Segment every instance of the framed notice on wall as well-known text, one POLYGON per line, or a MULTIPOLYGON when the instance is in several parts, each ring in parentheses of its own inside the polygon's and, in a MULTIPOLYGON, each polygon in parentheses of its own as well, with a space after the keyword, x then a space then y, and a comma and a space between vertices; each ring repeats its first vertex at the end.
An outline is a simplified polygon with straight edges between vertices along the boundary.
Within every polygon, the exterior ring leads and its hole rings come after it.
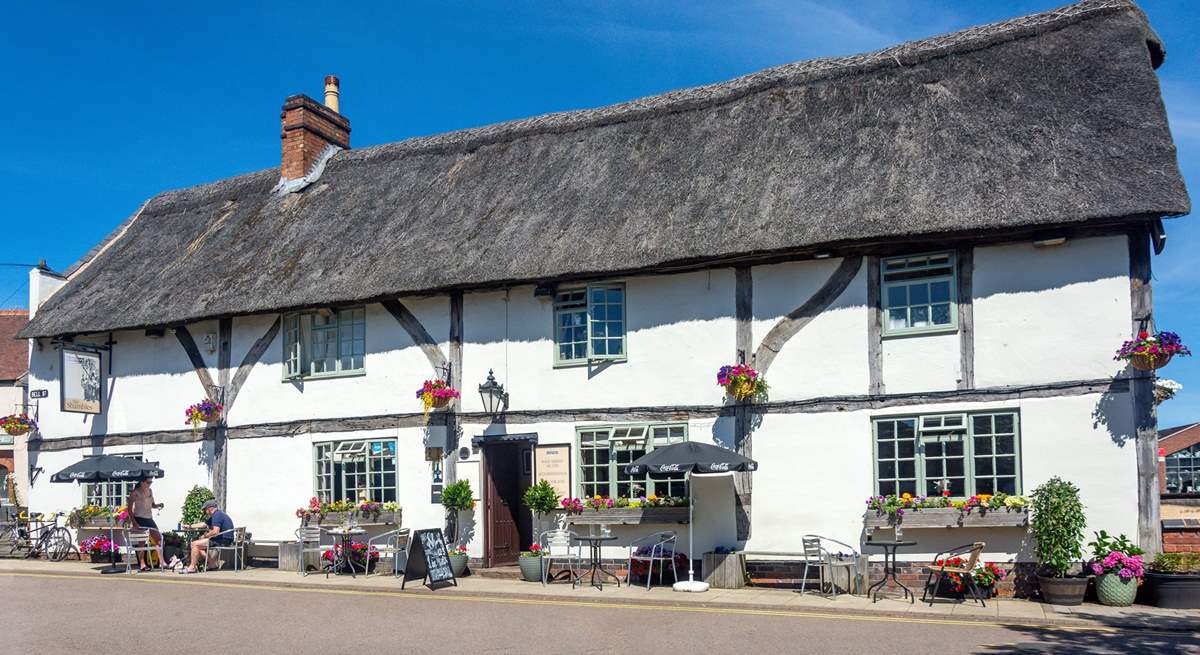
POLYGON ((103 392, 103 374, 101 366, 101 354, 93 352, 63 348, 61 355, 61 411, 68 412, 98 414, 102 412, 103 392))
POLYGON ((560 496, 568 498, 572 496, 571 489, 570 444, 559 444, 557 445, 539 445, 535 447, 534 456, 534 476, 536 480, 547 480, 560 496))

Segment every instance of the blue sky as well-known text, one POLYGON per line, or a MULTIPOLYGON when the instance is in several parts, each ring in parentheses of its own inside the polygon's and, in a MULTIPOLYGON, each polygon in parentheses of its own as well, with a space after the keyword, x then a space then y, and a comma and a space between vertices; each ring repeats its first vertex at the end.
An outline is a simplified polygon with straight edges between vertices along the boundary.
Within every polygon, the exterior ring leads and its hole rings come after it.
MULTIPOLYGON (((683 87, 719 81, 770 66, 814 57, 850 54, 1062 5, 1055 1, 984 2, 871 0, 844 4, 826 1, 759 2, 393 3, 348 8, 355 3, 309 3, 298 0, 284 4, 219 3, 9 3, 0 30, 0 60, 5 62, 6 147, 0 165, 6 247, 0 262, 31 263, 43 258, 62 271, 154 193, 279 165, 279 108, 287 95, 300 91, 319 98, 324 74, 335 73, 342 79, 342 110, 352 120, 352 143, 363 146, 553 111, 596 106, 683 87)), ((1200 2, 1142 1, 1169 55, 1159 74, 1185 177, 1194 198, 1200 183, 1200 2)), ((1188 217, 1168 222, 1169 248, 1154 261, 1157 323, 1200 347, 1200 289, 1190 254, 1200 238, 1200 225, 1188 217)), ((1163 374, 1186 385, 1180 397, 1160 407, 1161 425, 1200 421, 1200 366, 1186 359, 1172 363, 1163 374)), ((24 307, 27 295, 25 269, 0 266, 0 307, 24 307)))

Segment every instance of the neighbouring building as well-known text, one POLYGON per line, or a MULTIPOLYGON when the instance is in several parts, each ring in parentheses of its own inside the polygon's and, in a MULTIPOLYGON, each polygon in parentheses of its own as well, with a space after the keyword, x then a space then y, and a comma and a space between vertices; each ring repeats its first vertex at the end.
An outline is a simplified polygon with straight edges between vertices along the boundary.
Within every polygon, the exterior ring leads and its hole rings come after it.
MULTIPOLYGON (((1157 444, 1150 377, 1113 362, 1113 352, 1140 327, 1152 327, 1151 258, 1165 243, 1163 220, 1190 212, 1155 72, 1165 48, 1132 2, 1096 0, 856 56, 793 63, 724 82, 597 109, 560 113, 360 149, 350 149, 350 121, 339 111, 337 79, 327 78, 325 105, 299 94, 282 105, 282 166, 154 196, 64 275, 32 272, 30 389, 48 391, 31 457, 48 474, 95 453, 121 453, 159 462, 168 474, 155 487, 169 525, 192 484, 212 485, 235 519, 263 539, 288 539, 297 525, 293 512, 313 495, 398 501, 407 527, 441 526, 440 485, 468 478, 482 500, 468 520, 471 553, 482 566, 510 563, 534 536, 517 497, 527 482, 550 475, 570 495, 683 494, 683 480, 630 479, 622 465, 655 448, 685 439, 712 442, 749 454, 761 464, 753 475, 697 481, 697 554, 718 545, 793 552, 809 532, 856 544, 864 538, 864 498, 877 493, 935 494, 937 481, 949 478, 953 495, 1027 492, 1056 474, 1080 485, 1091 528, 1132 535, 1153 550, 1159 542, 1157 444), (769 399, 734 404, 714 382, 719 366, 741 361, 754 365, 770 383, 769 399), (463 397, 425 416, 414 394, 425 379, 445 376, 463 397), (224 401, 224 421, 197 432, 182 424, 184 408, 206 396, 224 401), (508 393, 505 412, 488 413, 477 390, 492 372, 508 393)), ((927 529, 901 558, 921 562, 945 547, 986 540, 988 561, 1023 563, 1035 558, 1023 529, 927 529)), ((122 487, 51 484, 44 477, 32 487, 32 505, 40 511, 123 500, 122 487)))
POLYGON ((1159 430, 1159 467, 1161 499, 1160 513, 1162 518, 1163 547, 1167 552, 1200 551, 1200 423, 1192 423, 1159 430))
MULTIPOLYGON (((28 342, 16 338, 16 334, 28 323, 28 312, 24 310, 0 310, 0 416, 30 411, 25 396, 28 355, 28 342)), ((18 505, 27 499, 28 469, 25 445, 27 436, 12 436, 0 431, 0 496, 7 498, 6 476, 13 472, 18 505)))

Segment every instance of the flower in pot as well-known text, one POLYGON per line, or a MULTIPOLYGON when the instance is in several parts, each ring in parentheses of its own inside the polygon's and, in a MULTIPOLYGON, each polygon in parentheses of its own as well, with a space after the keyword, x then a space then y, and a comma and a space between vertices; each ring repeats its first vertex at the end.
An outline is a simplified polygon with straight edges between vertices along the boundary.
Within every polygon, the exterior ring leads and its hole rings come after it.
POLYGON ((523 579, 526 581, 542 581, 542 557, 543 553, 541 545, 537 543, 533 543, 527 551, 520 552, 519 564, 523 579))
POLYGON ((573 515, 582 513, 584 506, 582 501, 578 498, 563 498, 560 503, 562 507, 568 515, 573 515))
POLYGON ((447 555, 451 565, 451 569, 455 577, 460 577, 465 572, 469 558, 467 546, 461 544, 453 548, 447 550, 447 555))
POLYGON ((348 566, 352 565, 355 570, 371 572, 380 558, 380 554, 376 548, 365 543, 356 540, 351 542, 348 553, 344 553, 342 544, 334 544, 333 550, 324 550, 321 557, 323 562, 330 566, 337 564, 338 568, 335 573, 350 572, 348 566))
POLYGON ((11 436, 20 436, 37 430, 37 425, 36 421, 29 417, 27 413, 13 414, 0 418, 0 425, 7 434, 11 436))
POLYGON ((553 486, 546 479, 542 479, 535 484, 527 488, 523 495, 523 502, 535 515, 538 533, 542 532, 542 517, 559 508, 560 498, 553 486))
POLYGON ((1086 576, 1067 576, 1073 564, 1082 559, 1082 543, 1086 521, 1078 489, 1075 485, 1056 476, 1035 489, 1032 495, 1032 518, 1030 524, 1036 543, 1036 550, 1042 570, 1037 577, 1043 599, 1048 603, 1060 605, 1078 605, 1082 603, 1088 581, 1086 576))
POLYGON ((1159 378, 1154 381, 1154 385, 1153 389, 1155 404, 1158 405, 1175 397, 1177 393, 1183 389, 1183 385, 1173 380, 1163 378, 1159 378))
MULTIPOLYGON (((450 526, 449 543, 457 543, 459 538, 459 514, 474 508, 475 503, 469 481, 465 479, 447 485, 442 492, 441 501, 449 519, 450 526)), ((466 567, 465 546, 460 546, 464 554, 461 566, 466 567)), ((461 571, 456 569, 455 576, 459 575, 461 571)))
POLYGON ((1163 331, 1151 336, 1147 331, 1143 330, 1138 333, 1137 338, 1125 342, 1115 355, 1114 360, 1126 360, 1136 369, 1146 371, 1156 370, 1163 367, 1175 356, 1190 356, 1190 351, 1182 342, 1179 336, 1173 332, 1163 331))
POLYGON ((1200 553, 1191 552, 1161 553, 1149 565, 1149 571, 1145 577, 1150 587, 1154 605, 1161 608, 1182 609, 1200 609, 1200 553))
POLYGON ((201 423, 213 423, 219 421, 223 410, 223 406, 215 401, 206 398, 205 400, 190 406, 185 410, 186 419, 185 424, 192 425, 194 435, 199 432, 199 427, 201 423))
MULTIPOLYGON (((981 597, 990 599, 994 594, 994 588, 997 582, 1004 579, 1006 573, 996 565, 979 560, 970 574, 962 574, 954 572, 943 572, 940 584, 936 585, 938 597, 949 598, 963 598, 968 589, 968 581, 964 578, 969 575, 981 597)), ((961 568, 968 562, 960 557, 936 560, 935 565, 961 568)))
POLYGON ((423 381, 423 385, 416 392, 416 398, 421 400, 426 414, 433 408, 441 408, 447 406, 451 399, 460 398, 460 393, 441 379, 423 381))
POLYGON ((762 399, 766 397, 768 390, 768 386, 765 380, 756 370, 745 364, 721 366, 717 375, 717 382, 719 386, 724 387, 728 395, 738 401, 754 398, 762 399))
POLYGON ((81 553, 89 555, 92 562, 97 563, 107 561, 116 550, 116 545, 108 536, 102 535, 80 541, 79 548, 81 553))
POLYGON ((1132 605, 1137 593, 1137 588, 1144 574, 1142 555, 1144 551, 1136 546, 1123 534, 1115 538, 1110 537, 1105 530, 1095 534, 1096 540, 1088 544, 1093 549, 1093 559, 1088 568, 1096 575, 1096 589, 1099 600, 1103 605, 1123 607, 1132 605))
POLYGON ((613 499, 597 495, 592 497, 587 498, 584 503, 587 508, 592 509, 598 512, 602 510, 613 508, 615 503, 613 499))

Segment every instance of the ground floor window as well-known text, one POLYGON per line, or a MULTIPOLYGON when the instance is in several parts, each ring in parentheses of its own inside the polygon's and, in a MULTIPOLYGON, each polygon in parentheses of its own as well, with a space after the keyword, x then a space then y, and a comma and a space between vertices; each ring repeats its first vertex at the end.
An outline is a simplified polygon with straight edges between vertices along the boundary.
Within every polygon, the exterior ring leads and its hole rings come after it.
POLYGON ((578 434, 580 449, 580 492, 582 496, 604 496, 612 498, 637 498, 650 495, 679 497, 688 496, 684 475, 667 478, 651 478, 647 476, 631 476, 624 471, 626 466, 655 448, 687 440, 687 424, 662 424, 658 425, 629 425, 580 428, 578 434))
POLYGON ((1165 468, 1166 488, 1169 493, 1194 493, 1200 486, 1200 443, 1190 447, 1165 456, 1165 468))
POLYGON ((331 442, 314 444, 315 480, 316 495, 324 502, 339 500, 357 500, 364 497, 377 502, 397 502, 397 468, 396 441, 392 439, 331 442))
POLYGON ((879 418, 874 421, 874 460, 875 493, 881 495, 909 493, 913 495, 940 495, 942 481, 948 481, 952 496, 961 498, 981 494, 1021 494, 1018 413, 1008 411, 971 414, 951 414, 879 418))
MULTIPOLYGON (((121 481, 86 483, 82 484, 84 495, 84 504, 89 506, 108 507, 113 508, 125 505, 129 495, 137 484, 138 480, 121 481)), ((143 462, 143 454, 119 454, 123 457, 143 462)), ((96 456, 94 455, 85 455, 85 458, 96 456)))

